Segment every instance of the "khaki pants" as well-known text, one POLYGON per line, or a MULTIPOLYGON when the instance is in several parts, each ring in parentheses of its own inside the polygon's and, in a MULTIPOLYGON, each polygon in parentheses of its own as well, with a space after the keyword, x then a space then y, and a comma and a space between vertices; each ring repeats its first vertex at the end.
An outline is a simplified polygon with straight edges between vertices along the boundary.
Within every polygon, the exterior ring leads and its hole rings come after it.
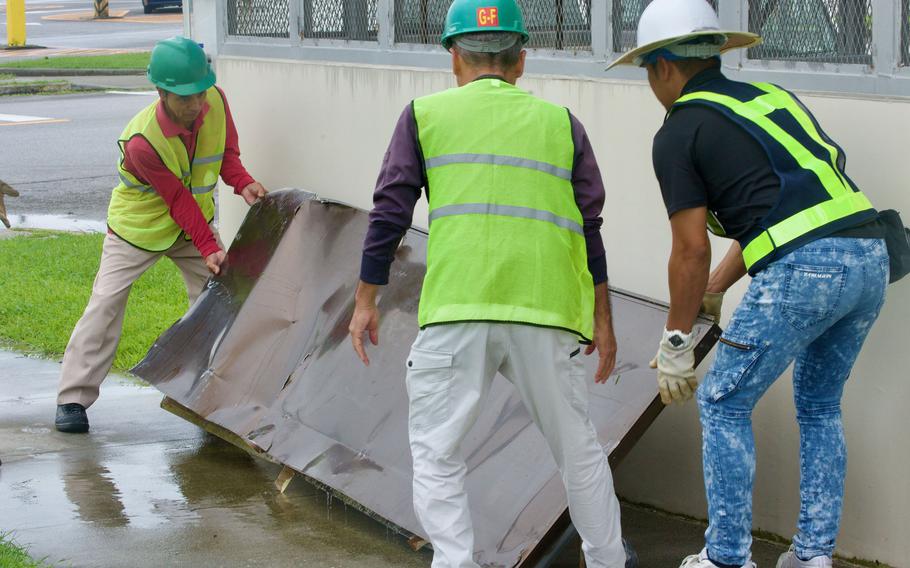
MULTIPOLYGON (((181 236, 171 248, 162 252, 148 252, 135 247, 113 234, 108 233, 104 241, 100 266, 93 285, 92 294, 84 313, 74 329, 64 355, 57 404, 78 403, 88 408, 98 398, 100 386, 111 367, 120 338, 126 305, 132 284, 164 255, 170 258, 179 269, 185 282, 190 305, 196 300, 210 274, 202 257, 192 243, 181 236)), ((212 229, 221 246, 217 232, 212 229)))

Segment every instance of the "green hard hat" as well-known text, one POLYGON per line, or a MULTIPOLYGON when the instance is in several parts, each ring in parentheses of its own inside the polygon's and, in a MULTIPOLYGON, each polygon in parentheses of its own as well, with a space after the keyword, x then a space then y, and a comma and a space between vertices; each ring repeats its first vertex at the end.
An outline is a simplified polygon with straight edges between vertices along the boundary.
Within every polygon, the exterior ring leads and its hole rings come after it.
POLYGON ((515 0, 454 0, 448 10, 441 41, 442 45, 448 50, 451 46, 454 38, 459 35, 477 32, 510 32, 520 34, 522 43, 528 42, 529 34, 525 28, 521 10, 515 0))
POLYGON ((185 37, 177 36, 157 42, 151 53, 150 63, 147 69, 147 76, 150 82, 160 88, 179 95, 191 95, 205 91, 215 84, 215 74, 202 48, 195 42, 185 37))

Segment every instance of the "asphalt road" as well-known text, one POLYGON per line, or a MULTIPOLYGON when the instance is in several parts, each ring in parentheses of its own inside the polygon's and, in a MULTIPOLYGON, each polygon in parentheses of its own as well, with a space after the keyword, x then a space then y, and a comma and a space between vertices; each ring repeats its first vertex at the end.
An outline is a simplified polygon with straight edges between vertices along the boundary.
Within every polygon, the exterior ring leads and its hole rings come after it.
MULTIPOLYGON (((58 96, 0 97, 0 178, 19 190, 22 196, 6 200, 11 220, 21 219, 19 215, 63 215, 71 218, 104 220, 111 191, 116 181, 116 164, 119 157, 116 141, 124 126, 136 112, 155 99, 150 94, 88 94, 58 96)), ((179 9, 164 9, 151 20, 159 23, 138 23, 123 21, 57 21, 46 17, 91 11, 93 6, 92 0, 26 0, 27 43, 52 48, 85 49, 150 49, 158 40, 182 33, 179 9)), ((140 0, 110 0, 111 12, 129 10, 128 16, 144 16, 140 0)), ((0 0, 0 35, 5 29, 6 3, 0 0)), ((0 52, 0 62, 16 58, 15 52, 0 52)))
POLYGON ((20 191, 21 197, 8 199, 7 204, 11 216, 21 214, 57 214, 75 218, 101 220, 105 218, 110 194, 116 182, 116 164, 119 157, 116 141, 123 128, 134 114, 154 100, 153 94, 92 94, 25 97, 0 97, 0 119, 5 115, 15 116, 19 122, 0 122, 0 178, 20 191), (33 119, 54 119, 60 122, 43 122, 33 119))
MULTIPOLYGON (((151 48, 157 40, 183 33, 183 25, 171 16, 181 14, 180 9, 164 9, 158 12, 160 23, 108 22, 86 21, 58 21, 46 19, 47 16, 85 12, 93 9, 93 2, 89 0, 26 0, 26 35, 28 45, 59 48, 151 48)), ((128 16, 143 16, 141 0, 109 0, 110 11, 129 10, 128 16)), ((5 43, 6 2, 0 2, 0 32, 5 43)))

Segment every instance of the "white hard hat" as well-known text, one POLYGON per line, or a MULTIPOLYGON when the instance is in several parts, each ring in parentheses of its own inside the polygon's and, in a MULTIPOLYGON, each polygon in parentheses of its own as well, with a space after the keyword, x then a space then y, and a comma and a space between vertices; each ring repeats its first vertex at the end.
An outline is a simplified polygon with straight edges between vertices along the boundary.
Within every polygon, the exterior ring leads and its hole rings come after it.
POLYGON ((721 30, 718 18, 713 8, 704 0, 654 0, 644 11, 639 21, 637 33, 637 47, 625 53, 609 65, 608 69, 620 64, 638 64, 643 56, 657 49, 677 44, 703 36, 721 36, 726 40, 717 46, 717 54, 733 49, 752 47, 762 42, 759 35, 747 32, 721 30))

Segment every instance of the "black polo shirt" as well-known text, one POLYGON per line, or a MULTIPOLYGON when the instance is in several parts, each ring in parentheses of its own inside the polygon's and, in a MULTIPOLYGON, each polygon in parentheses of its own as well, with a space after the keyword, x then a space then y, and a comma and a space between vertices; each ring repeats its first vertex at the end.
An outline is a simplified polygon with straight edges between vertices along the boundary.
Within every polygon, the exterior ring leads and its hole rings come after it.
MULTIPOLYGON (((655 136, 652 151, 653 164, 669 217, 681 210, 705 206, 713 212, 723 227, 728 237, 736 239, 748 233, 776 204, 780 190, 780 182, 764 149, 745 129, 719 111, 703 105, 687 105, 675 109, 655 136)), ((717 66, 701 72, 691 79, 682 91, 681 96, 699 90, 708 82, 728 81, 717 66)), ((851 236, 881 237, 877 228, 857 233, 855 229, 849 229, 851 236)), ((849 236, 843 231, 831 236, 849 236)))

